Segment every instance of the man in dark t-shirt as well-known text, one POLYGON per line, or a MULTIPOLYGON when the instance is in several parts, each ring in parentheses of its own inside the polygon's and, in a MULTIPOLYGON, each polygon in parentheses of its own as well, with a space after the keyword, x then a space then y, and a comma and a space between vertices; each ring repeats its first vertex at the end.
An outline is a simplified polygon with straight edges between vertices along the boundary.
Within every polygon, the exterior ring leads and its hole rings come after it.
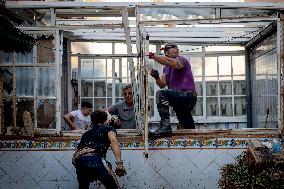
POLYGON ((126 174, 126 172, 121 159, 121 154, 119 144, 116 137, 116 132, 114 128, 110 126, 106 125, 105 126, 108 116, 107 112, 101 110, 97 110, 91 114, 91 119, 93 124, 93 128, 89 130, 84 133, 78 146, 73 158, 73 163, 76 168, 77 177, 79 184, 79 189, 88 189, 91 181, 98 180, 108 189, 114 189, 118 188, 118 184, 112 171, 109 165, 110 163, 105 160, 107 151, 110 146, 112 150, 116 159, 117 168, 116 169, 116 173, 118 176, 122 176, 126 174))
POLYGON ((134 107, 133 94, 132 87, 129 83, 129 85, 124 86, 122 90, 123 92, 124 100, 106 109, 110 114, 119 116, 117 117, 119 118, 115 120, 114 125, 115 126, 118 128, 125 129, 135 129, 136 127, 135 114, 134 107))

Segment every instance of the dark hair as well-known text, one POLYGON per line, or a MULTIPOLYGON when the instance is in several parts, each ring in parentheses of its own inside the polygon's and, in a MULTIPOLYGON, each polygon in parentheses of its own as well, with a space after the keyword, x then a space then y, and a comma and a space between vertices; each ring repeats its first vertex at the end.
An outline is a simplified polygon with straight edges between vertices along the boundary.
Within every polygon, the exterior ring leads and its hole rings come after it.
POLYGON ((165 43, 164 52, 168 52, 171 48, 178 48, 176 44, 174 43, 167 43, 166 45, 165 43))
POLYGON ((130 84, 127 85, 122 88, 122 90, 123 92, 128 89, 132 89, 132 85, 130 84))
POLYGON ((91 120, 93 124, 93 125, 102 124, 107 120, 108 116, 108 115, 105 111, 101 110, 95 110, 95 111, 91 113, 91 120))
POLYGON ((89 102, 84 102, 82 103, 81 104, 81 108, 85 108, 83 107, 88 108, 93 108, 91 103, 89 102))

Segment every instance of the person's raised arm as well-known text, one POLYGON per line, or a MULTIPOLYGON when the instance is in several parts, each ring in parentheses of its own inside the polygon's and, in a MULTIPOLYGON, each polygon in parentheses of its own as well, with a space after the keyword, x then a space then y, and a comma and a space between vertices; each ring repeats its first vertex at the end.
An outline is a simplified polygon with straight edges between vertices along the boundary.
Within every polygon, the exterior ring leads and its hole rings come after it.
POLYGON ((184 66, 183 62, 180 59, 176 58, 172 58, 162 55, 158 55, 151 52, 149 52, 149 59, 153 59, 157 62, 162 65, 167 65, 174 69, 182 69, 184 66))

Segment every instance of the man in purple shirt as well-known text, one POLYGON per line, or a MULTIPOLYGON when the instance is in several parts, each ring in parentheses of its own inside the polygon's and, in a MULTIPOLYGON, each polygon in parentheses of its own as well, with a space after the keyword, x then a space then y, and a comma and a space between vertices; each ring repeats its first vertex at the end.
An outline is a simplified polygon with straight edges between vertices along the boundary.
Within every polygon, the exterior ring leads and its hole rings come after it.
POLYGON ((172 133, 172 129, 170 123, 170 119, 169 106, 172 106, 175 112, 181 126, 186 129, 195 129, 195 125, 192 117, 191 112, 195 105, 197 100, 197 95, 196 93, 194 80, 189 61, 184 57, 179 55, 179 50, 176 44, 171 43, 165 45, 164 50, 165 56, 159 55, 149 52, 149 58, 154 60, 158 63, 164 65, 163 72, 160 78, 158 71, 152 69, 150 75, 155 78, 157 85, 161 88, 168 87, 168 89, 158 91, 157 94, 158 99, 157 106, 161 119, 159 128, 150 134, 157 136, 164 136, 172 133))

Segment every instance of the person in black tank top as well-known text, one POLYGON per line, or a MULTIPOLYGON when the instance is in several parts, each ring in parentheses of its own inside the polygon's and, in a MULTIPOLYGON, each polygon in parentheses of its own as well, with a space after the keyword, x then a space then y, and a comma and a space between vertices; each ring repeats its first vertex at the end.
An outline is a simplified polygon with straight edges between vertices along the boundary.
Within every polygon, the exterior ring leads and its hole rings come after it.
POLYGON ((110 166, 110 163, 105 160, 107 151, 110 146, 112 150, 116 159, 117 168, 116 169, 116 174, 119 176, 125 176, 126 172, 121 159, 121 154, 119 144, 116 137, 116 131, 113 127, 106 125, 107 120, 108 116, 107 112, 101 110, 97 110, 91 114, 91 119, 93 124, 93 128, 85 132, 82 136, 81 140, 73 157, 72 161, 76 168, 77 178, 79 185, 79 189, 88 189, 91 182, 98 180, 108 189, 115 189, 119 188, 118 184, 110 166))

